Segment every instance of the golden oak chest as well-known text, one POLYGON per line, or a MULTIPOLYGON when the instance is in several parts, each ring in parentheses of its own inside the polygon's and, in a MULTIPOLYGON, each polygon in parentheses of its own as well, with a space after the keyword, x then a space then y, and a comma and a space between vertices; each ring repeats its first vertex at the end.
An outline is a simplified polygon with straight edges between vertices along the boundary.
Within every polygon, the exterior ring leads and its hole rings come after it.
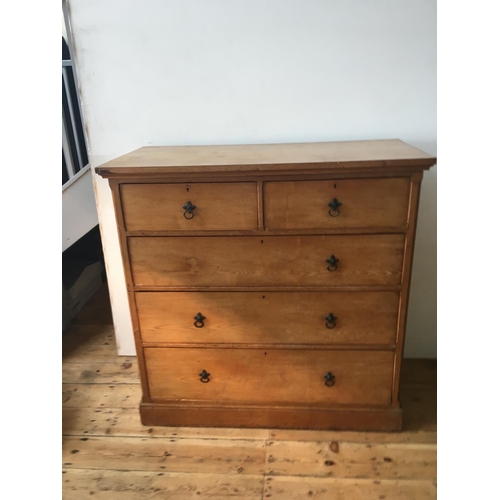
POLYGON ((95 170, 111 182, 142 383, 141 419, 144 425, 259 427, 334 429, 396 430, 401 428, 399 384, 420 186, 423 171, 435 164, 435 158, 398 140, 227 146, 145 147, 110 162, 95 170))

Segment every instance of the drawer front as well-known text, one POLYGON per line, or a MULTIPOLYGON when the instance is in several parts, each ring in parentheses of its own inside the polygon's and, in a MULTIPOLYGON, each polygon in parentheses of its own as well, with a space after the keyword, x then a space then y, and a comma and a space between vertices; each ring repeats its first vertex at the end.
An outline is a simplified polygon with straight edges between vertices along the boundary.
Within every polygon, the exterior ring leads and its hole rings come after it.
POLYGON ((406 178, 392 178, 387 179, 330 180, 318 181, 270 182, 264 183, 264 205, 265 225, 266 229, 321 229, 375 227, 392 227, 405 228, 407 223, 410 180, 406 178), (334 200, 341 204, 338 208, 334 200))
POLYGON ((135 297, 143 342, 258 344, 394 344, 398 316, 399 292, 175 292, 138 292, 135 297), (202 319, 194 317, 201 313, 202 319))
POLYGON ((270 349, 248 349, 146 348, 144 352, 150 393, 153 400, 201 400, 219 402, 240 402, 260 404, 286 403, 293 404, 317 404, 323 406, 338 404, 362 404, 385 405, 390 404, 394 354, 388 351, 357 351, 270 349), (334 377, 332 387, 326 386, 324 377, 329 371, 334 377), (210 374, 203 383, 200 376, 203 370, 210 374))
POLYGON ((234 286, 369 285, 399 285, 401 280, 404 234, 387 235, 325 236, 275 236, 215 237, 132 237, 128 240, 134 283, 138 286, 234 286), (337 264, 329 265, 326 261, 332 256, 339 260, 337 264))
POLYGON ((130 231, 146 231, 179 230, 183 231, 204 230, 257 230, 257 188, 255 183, 204 183, 182 184, 121 184, 121 197, 126 229, 130 231), (183 208, 189 202, 196 208, 187 211, 183 208))

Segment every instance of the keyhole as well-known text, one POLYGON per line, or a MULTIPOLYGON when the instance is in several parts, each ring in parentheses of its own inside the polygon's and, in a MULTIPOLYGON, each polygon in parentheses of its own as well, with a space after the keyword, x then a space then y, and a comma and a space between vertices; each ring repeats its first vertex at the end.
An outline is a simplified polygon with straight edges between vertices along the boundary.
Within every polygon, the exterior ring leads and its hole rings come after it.
POLYGON ((188 188, 187 186, 186 191, 189 192, 189 187, 188 188))
POLYGON ((263 295, 262 298, 265 299, 265 295, 263 295))
POLYGON ((261 240, 261 244, 265 243, 263 242, 265 241, 261 240))
POLYGON ((338 187, 336 185, 336 184, 334 184, 334 188, 338 187))

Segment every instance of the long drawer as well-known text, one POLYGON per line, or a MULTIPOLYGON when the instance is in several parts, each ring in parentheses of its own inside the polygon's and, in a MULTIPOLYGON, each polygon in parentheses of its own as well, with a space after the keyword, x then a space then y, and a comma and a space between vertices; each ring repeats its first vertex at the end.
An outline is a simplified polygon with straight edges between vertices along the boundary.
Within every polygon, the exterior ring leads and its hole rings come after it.
POLYGON ((304 344, 394 344, 398 316, 399 292, 179 292, 136 292, 137 310, 143 342, 253 344, 251 343, 304 344))
POLYGON ((303 229, 366 228, 393 227, 402 228, 406 227, 408 215, 409 189, 410 183, 408 178, 390 178, 386 179, 370 179, 268 182, 264 184, 264 205, 265 225, 266 229, 303 229))
POLYGON ((237 402, 261 404, 314 404, 319 406, 368 404, 373 405, 386 405, 390 403, 394 353, 387 351, 341 351, 329 350, 257 349, 165 348, 145 348, 144 353, 150 393, 153 401, 170 400, 183 401, 191 400, 216 401, 223 403, 237 402))
POLYGON ((133 184, 125 184, 121 186, 121 197, 126 229, 130 231, 153 231, 172 230, 183 231, 206 230, 257 230, 257 188, 255 182, 243 182, 241 183, 225 183, 133 184))
POLYGON ((380 235, 304 236, 176 237, 132 237, 128 239, 133 279, 136 286, 204 287, 209 286, 296 286, 319 285, 333 286, 348 285, 399 285, 401 280, 404 240, 403 234, 380 235))

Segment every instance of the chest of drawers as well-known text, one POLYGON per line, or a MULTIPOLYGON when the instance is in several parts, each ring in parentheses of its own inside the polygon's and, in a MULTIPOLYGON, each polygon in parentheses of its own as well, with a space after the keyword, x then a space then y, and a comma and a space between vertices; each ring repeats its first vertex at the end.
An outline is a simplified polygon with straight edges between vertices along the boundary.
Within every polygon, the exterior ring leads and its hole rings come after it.
POLYGON ((403 417, 399 402, 399 384, 420 186, 423 172, 435 163, 434 157, 398 140, 233 146, 145 147, 103 165, 95 171, 110 181, 116 214, 142 384, 141 416, 143 425, 257 427, 335 429, 399 430, 403 417))

